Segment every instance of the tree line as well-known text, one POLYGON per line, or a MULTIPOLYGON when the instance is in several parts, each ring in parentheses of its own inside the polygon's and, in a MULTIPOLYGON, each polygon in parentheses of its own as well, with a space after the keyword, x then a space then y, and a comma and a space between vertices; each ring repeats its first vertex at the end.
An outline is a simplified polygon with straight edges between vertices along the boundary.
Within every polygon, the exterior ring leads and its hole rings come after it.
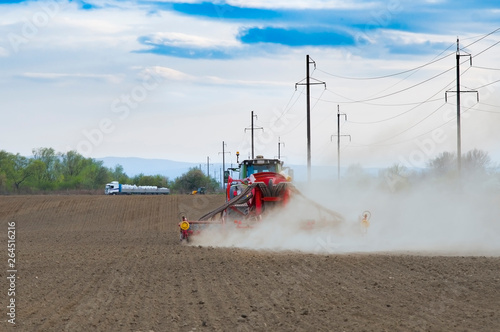
POLYGON ((352 185, 367 186, 371 184, 393 191, 405 190, 410 188, 415 185, 427 185, 440 186, 453 185, 459 183, 463 185, 494 189, 499 193, 500 187, 500 165, 493 163, 487 152, 477 149, 473 149, 461 155, 461 166, 459 172, 457 154, 452 152, 443 152, 439 154, 434 158, 427 161, 425 169, 421 169, 409 168, 401 164, 395 164, 390 167, 380 170, 377 178, 375 179, 364 171, 360 165, 351 165, 344 174, 344 181, 352 185))
MULTIPOLYGON (((147 175, 141 174, 131 177, 124 172, 124 168, 120 165, 110 168, 103 166, 103 162, 90 158, 86 158, 74 150, 64 153, 57 153, 53 148, 38 148, 32 150, 32 158, 0 150, 0 194, 7 194, 12 193, 23 194, 89 190, 104 190, 105 184, 114 181, 131 184, 171 188, 171 193, 186 194, 203 187, 210 193, 219 192, 220 185, 215 179, 205 175, 199 168, 192 168, 187 172, 174 180, 159 174, 155 175, 147 175)), ((379 176, 385 183, 389 183, 395 188, 404 187, 412 180, 421 180, 423 176, 453 179, 457 177, 457 155, 449 152, 443 152, 427 162, 427 169, 425 174, 417 173, 400 164, 396 164, 380 171, 379 176)), ((498 165, 493 164, 488 154, 482 150, 474 149, 462 155, 462 176, 472 176, 482 178, 488 181, 492 177, 500 177, 498 165)), ((368 181, 367 176, 360 165, 351 165, 344 176, 345 180, 354 181, 368 181)))
POLYGON ((131 177, 127 175, 121 165, 117 165, 113 168, 104 167, 103 162, 91 158, 87 158, 75 151, 69 151, 65 153, 59 153, 51 148, 38 148, 32 150, 32 158, 0 150, 0 194, 19 193, 27 194, 35 193, 87 190, 104 190, 105 184, 114 181, 139 185, 146 185, 171 188, 172 193, 188 193, 201 187, 205 187, 208 192, 215 192, 219 186, 216 180, 207 176, 200 170, 196 168, 191 169, 186 173, 172 181, 167 177, 160 175, 147 175, 141 174, 131 177))

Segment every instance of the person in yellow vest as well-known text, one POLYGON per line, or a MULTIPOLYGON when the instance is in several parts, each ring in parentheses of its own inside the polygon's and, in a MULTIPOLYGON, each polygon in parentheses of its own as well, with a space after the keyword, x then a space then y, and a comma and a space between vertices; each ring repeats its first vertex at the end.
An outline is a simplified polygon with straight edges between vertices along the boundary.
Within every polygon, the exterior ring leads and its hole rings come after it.
POLYGON ((368 228, 370 225, 369 218, 370 220, 371 214, 369 211, 364 211, 362 214, 361 221, 361 225, 363 229, 364 233, 366 233, 368 228))

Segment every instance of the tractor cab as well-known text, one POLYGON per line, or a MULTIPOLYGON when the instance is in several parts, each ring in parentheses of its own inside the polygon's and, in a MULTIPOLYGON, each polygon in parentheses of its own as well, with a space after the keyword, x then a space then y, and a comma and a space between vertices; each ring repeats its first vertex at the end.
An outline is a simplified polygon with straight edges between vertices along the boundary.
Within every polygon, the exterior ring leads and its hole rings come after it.
POLYGON ((257 173, 269 172, 278 173, 282 172, 283 166, 283 162, 277 159, 265 159, 262 155, 258 155, 255 159, 245 160, 241 163, 240 168, 240 179, 246 179, 251 175, 257 173))
POLYGON ((228 200, 229 200, 242 193, 248 184, 249 180, 254 181, 259 177, 258 181, 262 181, 260 174, 265 175, 266 178, 272 178, 276 176, 281 176, 283 172, 283 162, 278 159, 268 159, 260 155, 253 159, 245 160, 239 165, 239 169, 231 169, 239 172, 239 180, 233 179, 229 183, 227 195, 228 200))

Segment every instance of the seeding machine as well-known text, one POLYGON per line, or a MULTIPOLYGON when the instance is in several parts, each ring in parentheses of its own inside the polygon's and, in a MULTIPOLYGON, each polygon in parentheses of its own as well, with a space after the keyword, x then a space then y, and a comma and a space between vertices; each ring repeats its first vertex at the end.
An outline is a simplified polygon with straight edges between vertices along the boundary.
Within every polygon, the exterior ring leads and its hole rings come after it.
MULTIPOLYGON (((228 178, 226 203, 196 220, 189 220, 184 216, 179 224, 180 230, 180 239, 189 242, 190 237, 198 234, 211 225, 218 225, 218 227, 252 228, 262 221, 265 214, 277 208, 283 208, 288 204, 292 196, 301 198, 309 204, 328 216, 329 222, 340 223, 344 218, 339 214, 322 206, 304 196, 291 182, 291 177, 283 167, 283 162, 277 159, 267 159, 262 156, 258 156, 254 159, 244 160, 239 166, 239 179, 228 178)), ((318 220, 305 220, 305 227, 314 227, 318 220)))

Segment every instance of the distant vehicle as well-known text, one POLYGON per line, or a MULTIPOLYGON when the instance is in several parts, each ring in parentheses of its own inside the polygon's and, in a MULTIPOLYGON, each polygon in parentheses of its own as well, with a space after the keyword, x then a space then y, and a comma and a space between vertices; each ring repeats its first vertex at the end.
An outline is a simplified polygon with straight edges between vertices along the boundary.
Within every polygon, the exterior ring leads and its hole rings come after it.
POLYGON ((141 186, 126 184, 121 184, 117 181, 113 181, 110 183, 106 184, 105 189, 105 195, 129 195, 133 194, 150 195, 158 195, 162 194, 166 195, 170 194, 170 188, 159 188, 156 186, 141 186))
POLYGON ((196 190, 192 191, 192 193, 190 194, 194 195, 199 194, 197 195, 201 194, 205 194, 206 192, 206 191, 205 187, 201 187, 196 190))

